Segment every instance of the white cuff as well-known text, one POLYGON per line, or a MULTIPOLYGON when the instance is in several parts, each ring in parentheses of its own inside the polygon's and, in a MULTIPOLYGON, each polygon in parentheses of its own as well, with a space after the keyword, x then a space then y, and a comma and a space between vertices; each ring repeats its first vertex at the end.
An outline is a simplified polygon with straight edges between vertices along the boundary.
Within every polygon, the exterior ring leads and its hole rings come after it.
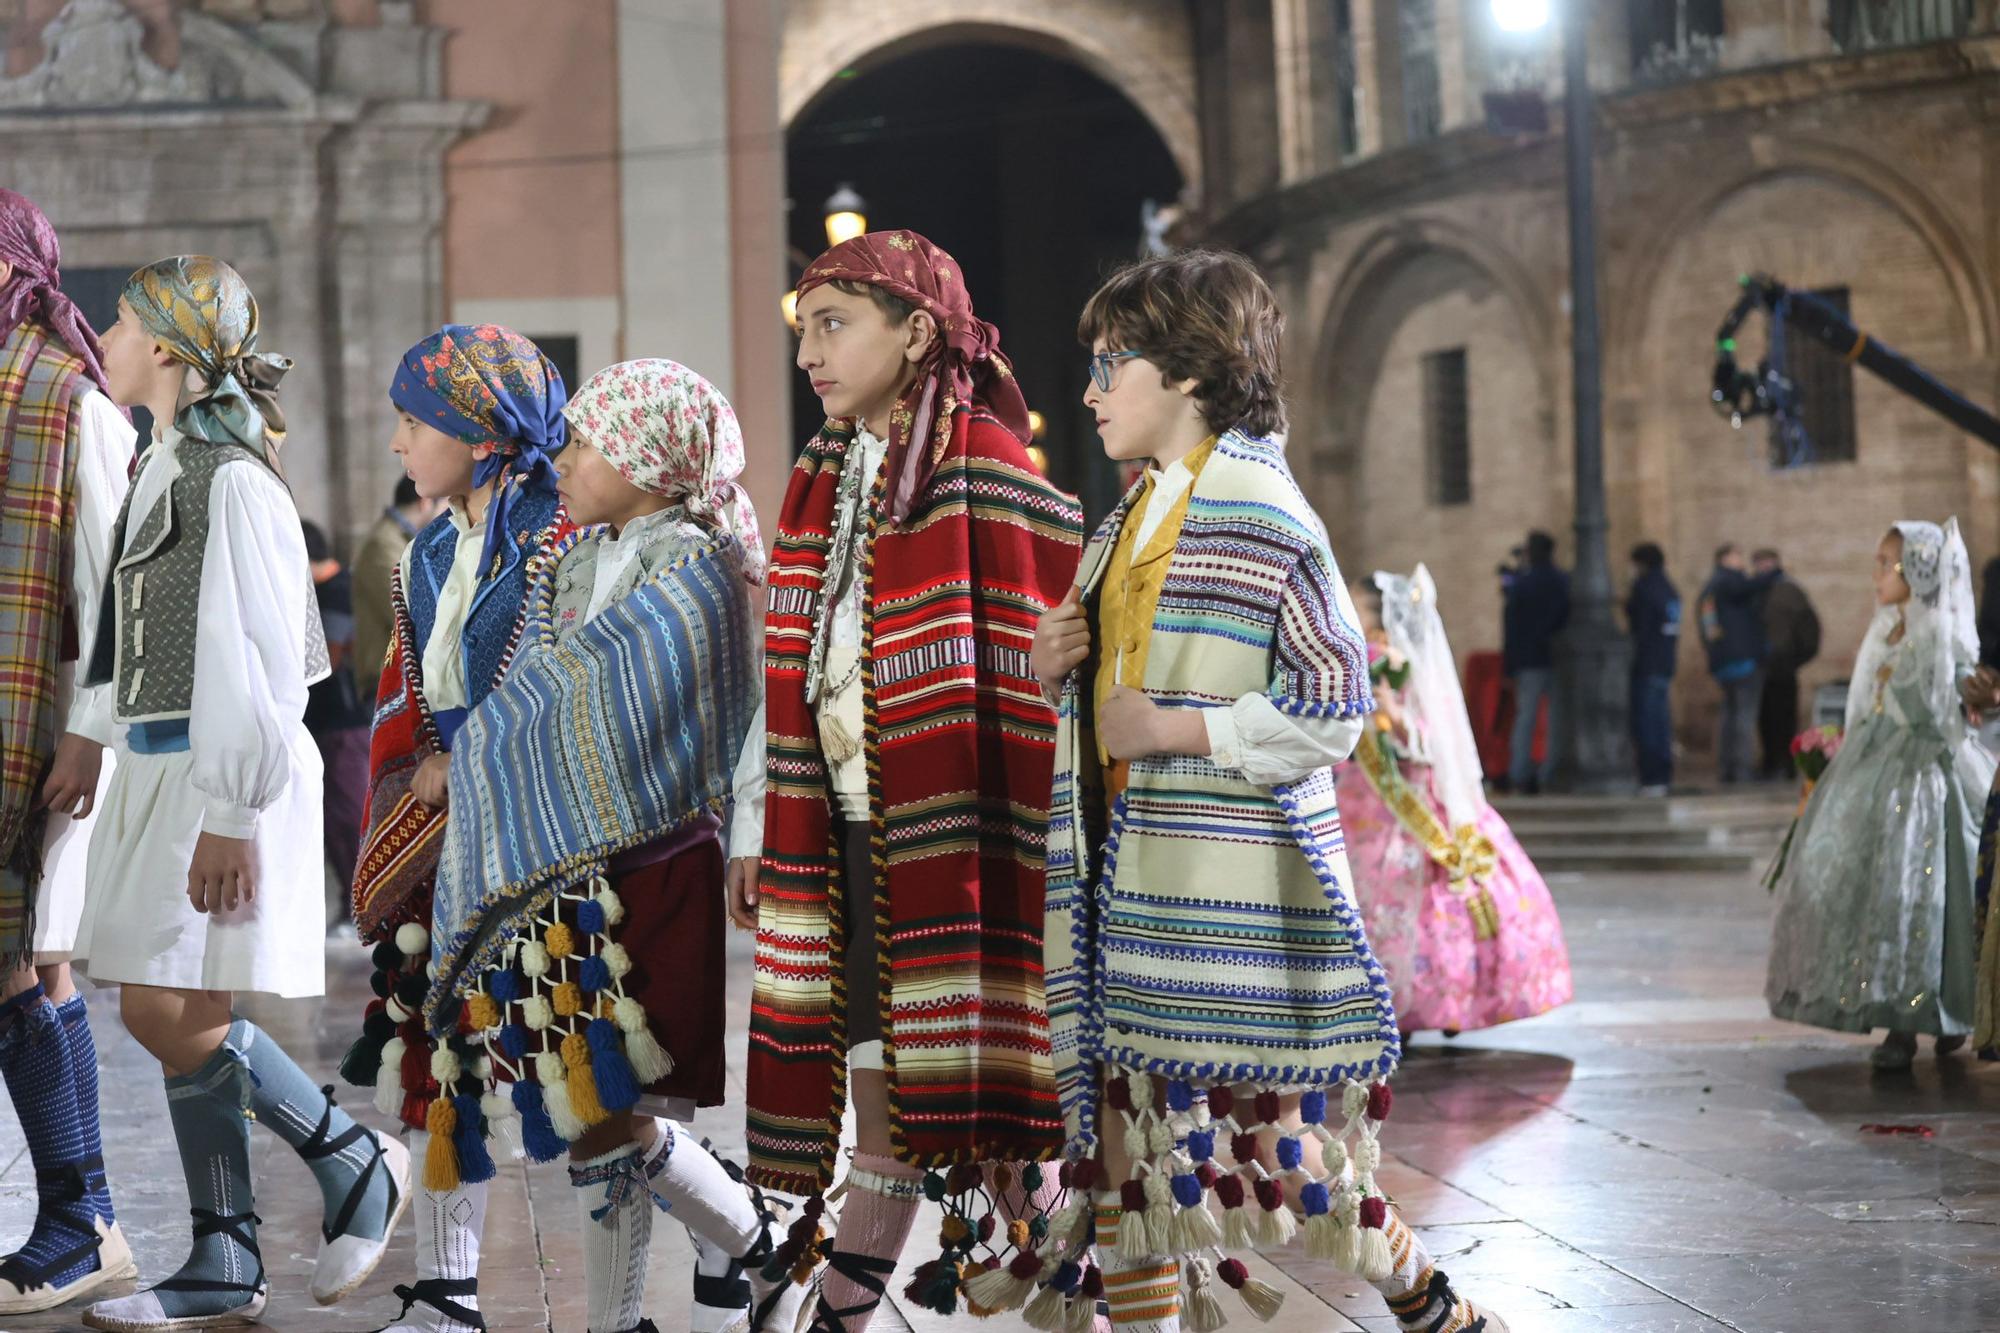
POLYGON ((254 838, 258 813, 255 808, 211 797, 205 802, 202 832, 218 836, 244 840, 254 838))
POLYGON ((1203 710, 1202 716, 1208 739, 1210 761, 1219 767, 1233 769, 1242 767, 1238 752, 1239 732, 1232 708, 1218 707, 1203 710))

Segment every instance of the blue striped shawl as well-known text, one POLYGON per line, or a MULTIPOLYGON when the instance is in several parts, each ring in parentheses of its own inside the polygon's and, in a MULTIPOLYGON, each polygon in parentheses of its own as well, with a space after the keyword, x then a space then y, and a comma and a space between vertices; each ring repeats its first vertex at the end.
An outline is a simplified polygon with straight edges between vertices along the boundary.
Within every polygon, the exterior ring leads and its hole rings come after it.
POLYGON ((506 679, 470 714, 452 750, 450 815, 438 875, 431 937, 437 973, 425 1005, 425 1019, 436 1029, 506 944, 560 893, 586 880, 619 852, 654 842, 729 796, 732 770, 756 705, 758 684, 750 600, 746 598, 741 548, 734 538, 724 537, 665 567, 654 579, 571 634, 557 638, 552 623, 554 572, 563 555, 595 531, 573 535, 538 563, 521 653, 506 679))
MULTIPOLYGON (((1368 945, 1352 892, 1330 768, 1277 788, 1258 786, 1202 757, 1157 755, 1131 763, 1128 788, 1103 811, 1085 671, 1068 681, 1060 707, 1047 867, 1045 946, 1053 1051, 1073 1152, 1093 1146, 1100 1075, 1144 1071, 1202 1085, 1247 1083, 1273 1089, 1325 1088, 1387 1076, 1401 1055, 1389 984, 1368 945)), ((1364 649, 1321 523, 1299 491, 1276 444, 1231 432, 1221 439, 1196 480, 1153 621, 1142 687, 1156 702, 1173 707, 1226 707, 1245 694, 1265 693, 1282 713, 1315 717, 1357 717, 1373 709, 1364 649)), ((1091 539, 1078 579, 1095 625, 1098 584, 1139 489, 1135 486, 1091 539)))

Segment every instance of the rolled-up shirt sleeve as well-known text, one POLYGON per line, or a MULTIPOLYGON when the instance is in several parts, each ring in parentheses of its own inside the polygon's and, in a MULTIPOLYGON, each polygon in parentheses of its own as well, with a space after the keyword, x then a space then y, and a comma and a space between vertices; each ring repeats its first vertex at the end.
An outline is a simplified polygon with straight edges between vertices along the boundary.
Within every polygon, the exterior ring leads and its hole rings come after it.
POLYGON ((1366 720, 1363 716, 1327 717, 1293 716, 1280 712, 1267 694, 1246 694, 1229 707, 1204 709, 1203 718, 1209 741, 1211 761, 1221 767, 1239 770, 1246 781, 1263 786, 1275 786, 1299 780, 1317 770, 1343 761, 1352 753, 1366 720))

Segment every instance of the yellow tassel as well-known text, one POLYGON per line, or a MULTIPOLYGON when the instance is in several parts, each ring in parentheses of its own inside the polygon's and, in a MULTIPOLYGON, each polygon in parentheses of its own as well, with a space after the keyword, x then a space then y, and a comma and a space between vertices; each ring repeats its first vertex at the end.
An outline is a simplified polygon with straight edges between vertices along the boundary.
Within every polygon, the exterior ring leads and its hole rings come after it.
POLYGON ((453 1135, 457 1124, 456 1111, 449 1097, 441 1095, 431 1103, 426 1116, 429 1144, 426 1152, 423 1176, 424 1188, 435 1192, 448 1193, 460 1186, 460 1172, 453 1135))
POLYGON ((587 1038, 581 1033, 571 1033, 562 1040, 561 1057, 567 1069, 570 1103, 578 1119, 588 1126, 601 1125, 611 1117, 600 1102, 590 1061, 590 1053, 587 1038))

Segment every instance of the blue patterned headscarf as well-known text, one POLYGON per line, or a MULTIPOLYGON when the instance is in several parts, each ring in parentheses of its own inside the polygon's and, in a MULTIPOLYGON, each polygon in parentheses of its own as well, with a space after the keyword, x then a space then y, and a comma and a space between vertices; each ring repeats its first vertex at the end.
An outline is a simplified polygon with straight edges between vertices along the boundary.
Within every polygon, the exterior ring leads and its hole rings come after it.
POLYGON ((131 276, 121 294, 148 333, 176 359, 192 369, 194 382, 183 388, 173 426, 185 436, 210 443, 234 443, 261 455, 275 468, 286 425, 275 396, 279 382, 293 363, 286 357, 258 353, 259 308, 243 277, 227 263, 209 256, 177 256, 142 267, 131 276))
MULTIPOLYGON (((493 444, 494 452, 474 465, 473 486, 483 488, 498 478, 520 477, 522 486, 552 492, 557 488, 552 458, 565 445, 567 390, 556 367, 531 340, 503 326, 448 324, 411 348, 400 361, 390 389, 391 402, 420 421, 471 446, 493 444)), ((488 511, 481 570, 490 569, 499 545, 508 532, 507 516, 516 487, 500 485, 488 511)))

